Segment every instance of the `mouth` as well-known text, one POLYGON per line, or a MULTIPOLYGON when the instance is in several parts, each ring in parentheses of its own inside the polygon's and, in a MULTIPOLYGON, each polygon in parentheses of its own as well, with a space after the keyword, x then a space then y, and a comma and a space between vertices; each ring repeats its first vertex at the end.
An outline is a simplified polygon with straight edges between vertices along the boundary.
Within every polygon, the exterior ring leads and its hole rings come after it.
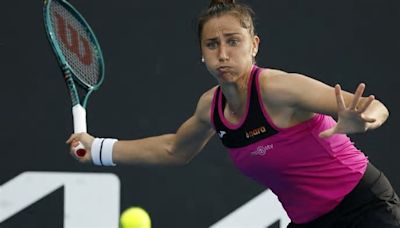
POLYGON ((227 66, 221 66, 217 68, 217 71, 223 73, 223 72, 227 72, 231 70, 231 67, 227 66))

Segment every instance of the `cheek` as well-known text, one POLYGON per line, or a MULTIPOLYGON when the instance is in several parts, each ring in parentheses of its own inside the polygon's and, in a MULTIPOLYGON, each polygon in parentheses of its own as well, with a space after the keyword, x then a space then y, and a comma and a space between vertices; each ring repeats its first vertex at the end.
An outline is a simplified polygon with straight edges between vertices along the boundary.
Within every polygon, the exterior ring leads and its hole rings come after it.
POLYGON ((248 59, 249 57, 251 60, 252 56, 251 54, 252 52, 251 47, 247 46, 244 47, 243 46, 237 54, 239 55, 237 55, 241 62, 246 62, 248 59))
POLYGON ((246 52, 250 54, 253 52, 253 45, 250 43, 249 42, 246 46, 246 52))
POLYGON ((252 52, 252 47, 251 43, 248 42, 244 42, 239 45, 239 46, 235 48, 237 53, 243 56, 243 57, 246 56, 252 52))

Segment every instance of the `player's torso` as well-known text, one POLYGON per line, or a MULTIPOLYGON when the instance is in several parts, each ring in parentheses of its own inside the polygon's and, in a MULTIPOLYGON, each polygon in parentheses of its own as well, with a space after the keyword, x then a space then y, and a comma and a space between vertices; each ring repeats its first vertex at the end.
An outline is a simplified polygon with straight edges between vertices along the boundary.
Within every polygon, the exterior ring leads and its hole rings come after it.
MULTIPOLYGON (((254 89, 258 89, 260 105, 267 110, 272 123, 276 126, 280 128, 288 128, 294 126, 310 119, 315 115, 313 113, 306 111, 301 110, 289 105, 284 104, 275 98, 278 96, 283 96, 285 95, 275 94, 271 96, 271 91, 275 91, 272 93, 279 93, 280 91, 271 87, 276 86, 275 79, 277 74, 285 73, 278 70, 270 69, 263 69, 259 68, 260 70, 258 75, 256 80, 257 85, 254 89)), ((236 125, 242 120, 243 114, 241 115, 234 114, 228 110, 227 105, 223 109, 223 114, 225 119, 231 124, 236 125)), ((213 88, 213 95, 217 88, 213 88)))
MULTIPOLYGON (((218 136, 224 145, 229 151, 232 159, 238 168, 250 176, 254 176, 253 171, 262 171, 259 173, 266 173, 259 168, 267 169, 276 165, 285 156, 279 155, 280 152, 274 152, 285 150, 286 142, 291 141, 278 134, 280 127, 275 125, 274 121, 276 121, 282 126, 297 125, 299 120, 293 118, 293 112, 291 108, 279 107, 266 108, 259 83, 263 83, 262 77, 269 77, 264 72, 268 71, 254 66, 248 81, 246 106, 245 111, 240 118, 235 117, 227 111, 227 101, 222 92, 222 88, 215 88, 212 105, 211 120, 214 126, 218 136), (271 166, 269 163, 276 164, 271 166)), ((287 161, 282 161, 282 163, 287 163, 287 161)))
POLYGON ((334 125, 335 121, 330 117, 318 114, 301 114, 297 115, 291 108, 266 106, 262 94, 260 83, 269 83, 260 77, 265 77, 262 72, 269 71, 254 66, 251 73, 248 84, 246 111, 240 119, 231 120, 225 111, 227 102, 220 87, 215 90, 213 100, 211 106, 211 121, 219 138, 227 149, 235 165, 247 175, 256 178, 259 174, 261 179, 268 180, 267 175, 276 175, 273 179, 278 178, 278 176, 296 166, 306 167, 307 166, 322 167, 324 163, 335 163, 330 153, 336 149, 331 147, 336 141, 340 148, 350 148, 355 149, 350 141, 347 137, 337 136, 325 141, 318 138, 318 133, 334 125))
POLYGON ((211 106, 211 122, 214 126, 218 136, 227 149, 234 164, 242 173, 269 188, 276 194, 292 219, 299 221, 309 220, 318 216, 334 207, 358 182, 365 170, 367 159, 353 144, 347 136, 342 134, 337 134, 327 139, 320 138, 319 133, 334 126, 336 122, 330 116, 316 114, 301 121, 298 117, 292 119, 296 120, 286 126, 282 119, 287 118, 294 113, 283 108, 271 109, 265 106, 265 102, 262 98, 259 79, 261 70, 253 71, 250 79, 248 89, 248 106, 242 118, 233 123, 225 117, 226 100, 223 95, 220 88, 216 88, 211 106), (308 210, 303 213, 304 205, 309 205, 308 210), (275 121, 285 126, 276 126, 275 121), (340 180, 340 186, 336 183, 340 180))

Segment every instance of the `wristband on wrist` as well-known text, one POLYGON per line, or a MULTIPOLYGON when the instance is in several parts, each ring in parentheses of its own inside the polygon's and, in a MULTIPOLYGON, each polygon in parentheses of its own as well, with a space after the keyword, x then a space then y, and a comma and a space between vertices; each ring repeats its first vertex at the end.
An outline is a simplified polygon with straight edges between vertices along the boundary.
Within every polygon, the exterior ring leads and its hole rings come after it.
POLYGON ((114 143, 118 141, 117 139, 109 138, 95 138, 92 144, 91 151, 92 160, 95 165, 102 166, 114 166, 117 164, 114 164, 112 159, 113 147, 114 143))

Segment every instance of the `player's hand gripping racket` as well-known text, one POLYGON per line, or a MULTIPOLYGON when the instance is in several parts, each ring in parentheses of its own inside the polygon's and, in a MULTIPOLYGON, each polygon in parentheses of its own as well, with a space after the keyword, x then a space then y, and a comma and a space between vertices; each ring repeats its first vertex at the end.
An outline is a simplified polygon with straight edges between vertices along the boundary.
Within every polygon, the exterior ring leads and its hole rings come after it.
MULTIPOLYGON (((74 128, 74 133, 87 132, 86 115, 86 107, 88 98, 93 91, 99 88, 104 78, 104 62, 101 50, 97 40, 92 30, 86 21, 72 5, 65 1, 61 0, 45 0, 44 5, 44 24, 48 39, 52 47, 61 69, 71 98, 74 128), (80 92, 78 95, 78 87, 80 92)), ((75 149, 76 155, 83 157, 87 152, 81 143, 75 149)))

